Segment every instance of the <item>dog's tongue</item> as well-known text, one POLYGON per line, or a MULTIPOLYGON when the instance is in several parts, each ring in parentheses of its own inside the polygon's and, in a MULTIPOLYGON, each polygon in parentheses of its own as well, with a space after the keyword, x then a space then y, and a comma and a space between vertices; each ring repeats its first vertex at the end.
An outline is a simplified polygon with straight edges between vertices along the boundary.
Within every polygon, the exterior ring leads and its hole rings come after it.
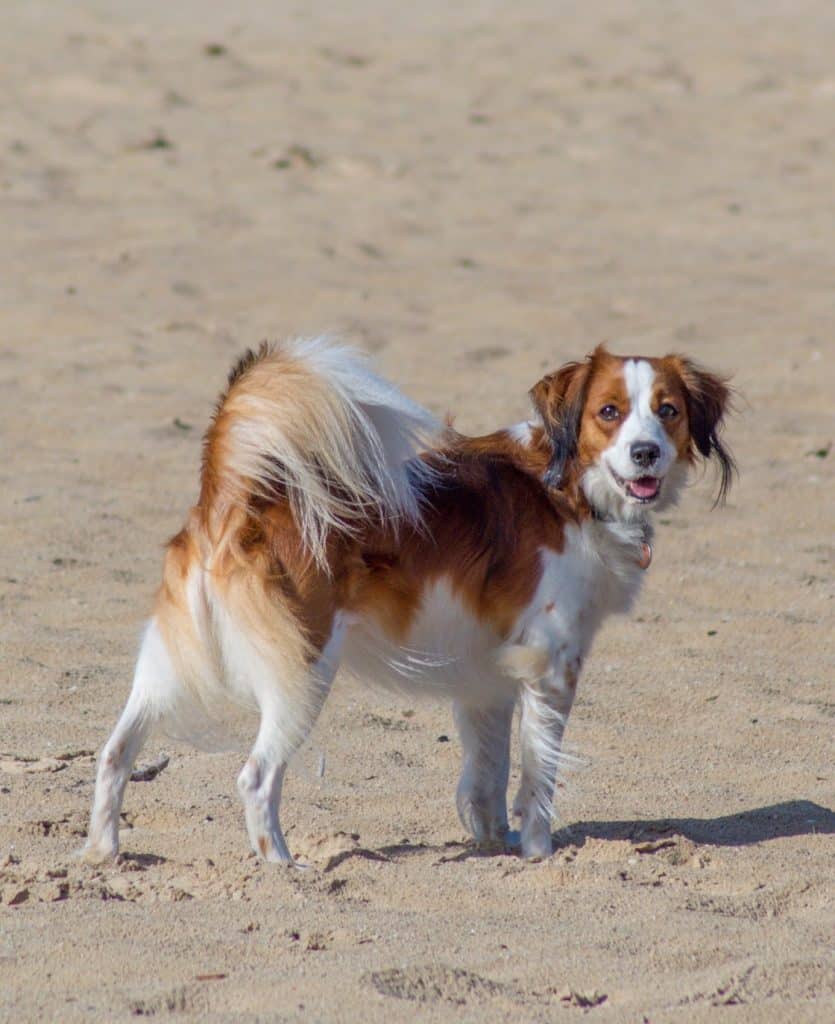
POLYGON ((628 487, 629 493, 633 496, 640 499, 648 499, 656 496, 660 487, 660 479, 650 476, 646 476, 628 482, 628 487))

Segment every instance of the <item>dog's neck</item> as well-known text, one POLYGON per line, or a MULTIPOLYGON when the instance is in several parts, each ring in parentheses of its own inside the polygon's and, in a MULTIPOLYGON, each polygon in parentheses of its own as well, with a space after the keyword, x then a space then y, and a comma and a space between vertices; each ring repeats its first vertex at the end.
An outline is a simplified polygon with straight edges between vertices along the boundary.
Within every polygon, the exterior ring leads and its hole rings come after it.
POLYGON ((514 460, 527 472, 537 477, 560 505, 567 504, 573 516, 578 522, 591 521, 595 530, 602 531, 617 564, 615 571, 621 572, 621 563, 626 562, 646 569, 651 561, 654 529, 649 510, 638 505, 631 504, 612 494, 605 484, 602 470, 588 469, 573 463, 568 464, 557 487, 548 480, 553 454, 551 443, 541 423, 535 420, 515 425, 497 435, 490 435, 515 449, 514 460))

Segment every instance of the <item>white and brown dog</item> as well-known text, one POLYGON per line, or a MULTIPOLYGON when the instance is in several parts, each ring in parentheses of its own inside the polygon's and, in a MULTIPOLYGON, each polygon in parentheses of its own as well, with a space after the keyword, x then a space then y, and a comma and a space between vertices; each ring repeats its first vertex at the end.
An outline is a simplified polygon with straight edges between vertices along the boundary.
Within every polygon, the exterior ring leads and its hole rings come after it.
POLYGON ((263 346, 237 364, 205 438, 200 497, 183 530, 169 542, 156 608, 144 635, 128 703, 100 758, 85 857, 96 862, 116 855, 122 796, 137 754, 152 725, 223 719, 231 703, 248 703, 261 714, 256 742, 238 780, 252 847, 266 860, 293 863, 279 824, 281 786, 288 760, 309 733, 340 664, 356 675, 451 698, 464 754, 456 801, 462 821, 479 842, 510 842, 506 801, 513 709, 520 704, 521 783, 514 804, 524 856, 550 855, 552 803, 562 739, 584 657, 603 618, 630 608, 652 554, 649 514, 674 502, 693 461, 715 455, 721 469, 720 499, 727 493, 735 465, 718 435, 730 395, 724 381, 681 357, 616 357, 602 348, 542 379, 532 390, 535 419, 478 439, 439 429, 430 415, 377 375, 349 348, 322 339, 263 346))

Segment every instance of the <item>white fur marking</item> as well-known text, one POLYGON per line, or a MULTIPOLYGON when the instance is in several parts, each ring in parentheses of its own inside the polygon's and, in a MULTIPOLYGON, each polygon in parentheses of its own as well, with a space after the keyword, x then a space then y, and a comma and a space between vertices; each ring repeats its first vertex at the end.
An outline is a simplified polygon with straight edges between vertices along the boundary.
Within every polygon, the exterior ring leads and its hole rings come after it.
POLYGON ((620 477, 630 480, 645 474, 631 459, 631 447, 633 443, 643 441, 657 444, 661 454, 652 469, 652 474, 663 478, 676 455, 676 451, 660 421, 651 408, 651 404, 656 374, 651 364, 645 360, 627 360, 623 366, 624 379, 630 403, 630 411, 617 434, 616 441, 604 454, 610 465, 620 477))
POLYGON ((362 681, 371 681, 393 689, 422 690, 440 697, 449 696, 466 700, 469 695, 504 694, 508 692, 508 680, 497 666, 496 655, 502 640, 489 625, 476 619, 456 596, 447 580, 443 579, 426 589, 421 606, 403 643, 398 644, 389 639, 373 620, 362 619, 348 630, 342 665, 352 675, 362 681))
POLYGON ((529 447, 532 441, 532 436, 533 424, 529 421, 523 421, 507 428, 505 432, 513 441, 524 447, 529 447))

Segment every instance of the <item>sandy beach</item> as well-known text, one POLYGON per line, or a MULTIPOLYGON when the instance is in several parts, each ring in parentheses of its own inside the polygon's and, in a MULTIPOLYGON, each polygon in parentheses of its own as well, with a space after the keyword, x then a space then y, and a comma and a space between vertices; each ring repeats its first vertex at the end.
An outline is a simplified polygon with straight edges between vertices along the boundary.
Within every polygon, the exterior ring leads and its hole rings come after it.
POLYGON ((0 1020, 117 1021, 148 1016, 217 1022, 689 1021, 830 1022, 835 1018, 835 778, 835 511, 835 202, 835 7, 820 0, 719 3, 612 2, 308 3, 6 0, 0 34, 0 508, 0 1020), (92 796, 96 755, 126 700, 139 633, 159 579, 162 549, 195 499, 202 433, 233 359, 259 340, 331 331, 352 337, 405 392, 473 434, 526 418, 528 389, 544 373, 606 341, 616 353, 685 352, 733 378, 738 404, 726 434, 741 471, 726 508, 712 509, 713 475, 696 475, 679 508, 660 519, 653 564, 635 614, 606 623, 584 672, 566 739, 579 764, 563 778, 554 827, 558 852, 545 863, 481 853, 467 844, 452 800, 460 755, 449 709, 339 684, 288 780, 283 811, 290 848, 311 870, 275 869, 250 855, 235 782, 244 751, 204 753, 154 735, 139 761, 167 766, 126 791, 120 862, 95 869, 77 861, 92 796))

